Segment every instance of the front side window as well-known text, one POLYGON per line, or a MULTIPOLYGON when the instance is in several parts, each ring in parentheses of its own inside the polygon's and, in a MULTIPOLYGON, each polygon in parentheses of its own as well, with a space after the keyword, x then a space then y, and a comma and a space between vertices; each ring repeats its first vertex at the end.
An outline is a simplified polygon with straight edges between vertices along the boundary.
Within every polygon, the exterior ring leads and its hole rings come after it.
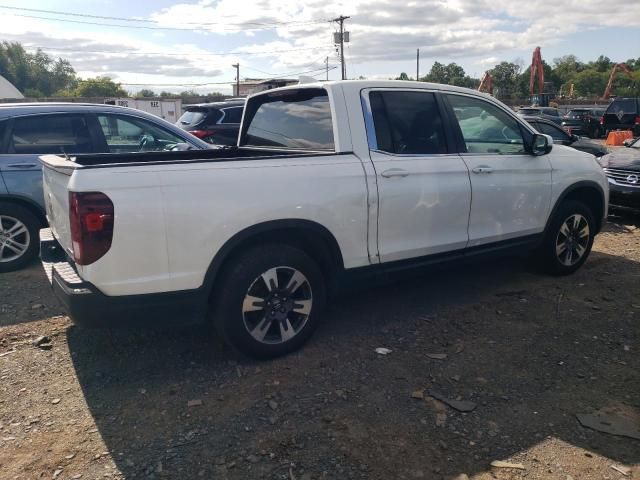
POLYGON ((84 115, 41 115, 16 118, 13 124, 13 130, 10 136, 7 148, 8 153, 23 154, 68 154, 89 153, 93 150, 89 131, 84 115))
POLYGON ((0 121, 0 153, 5 153, 5 144, 4 146, 5 137, 7 126, 7 121, 0 121))
POLYGON ((460 95, 447 94, 447 96, 456 117, 468 153, 518 154, 526 153, 522 132, 519 123, 500 108, 484 100, 460 95))
POLYGON ((137 118, 119 115, 103 114, 97 116, 110 153, 123 153, 149 151, 160 151, 169 149, 177 144, 185 141, 171 132, 164 129, 150 122, 137 118))
POLYGON ((334 151, 333 125, 329 100, 326 90, 322 89, 303 89, 299 90, 278 91, 260 96, 260 102, 253 103, 249 102, 245 116, 245 123, 247 127, 241 138, 241 145, 252 146, 334 151))
POLYGON ((561 129, 551 125, 541 122, 538 125, 538 131, 544 134, 550 135, 554 140, 561 141, 569 141, 570 139, 569 135, 561 129))
POLYGON ((378 150, 395 154, 437 154, 446 153, 447 149, 442 121, 434 93, 414 91, 374 91, 369 94, 378 150))

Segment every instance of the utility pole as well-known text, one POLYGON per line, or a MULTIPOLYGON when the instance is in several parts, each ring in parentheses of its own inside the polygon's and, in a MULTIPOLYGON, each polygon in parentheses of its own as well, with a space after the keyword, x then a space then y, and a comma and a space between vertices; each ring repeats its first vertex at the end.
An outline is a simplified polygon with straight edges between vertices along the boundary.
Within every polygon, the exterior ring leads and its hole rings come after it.
POLYGON ((325 60, 326 68, 326 79, 328 82, 329 78, 329 57, 327 56, 325 60))
POLYGON ((419 81, 419 70, 420 54, 420 50, 421 49, 417 48, 416 67, 416 81, 419 81))
POLYGON ((236 70, 236 95, 234 95, 238 97, 240 96, 240 92, 239 90, 240 86, 239 69, 239 63, 235 63, 237 64, 232 64, 232 68, 233 66, 236 70))
POLYGON ((334 36, 334 41, 337 37, 338 42, 335 43, 340 43, 340 52, 342 76, 342 80, 346 80, 346 68, 344 54, 345 32, 346 34, 346 41, 349 41, 348 37, 349 33, 344 31, 344 20, 351 18, 348 16, 341 16, 331 21, 339 23, 340 29, 339 36, 334 36))

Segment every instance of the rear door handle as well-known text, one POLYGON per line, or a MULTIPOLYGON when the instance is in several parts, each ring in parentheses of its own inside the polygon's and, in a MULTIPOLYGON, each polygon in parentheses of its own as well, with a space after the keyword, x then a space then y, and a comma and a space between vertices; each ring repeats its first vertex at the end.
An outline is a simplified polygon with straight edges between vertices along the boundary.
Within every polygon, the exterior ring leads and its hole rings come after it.
POLYGON ((8 164, 7 166, 8 168, 25 169, 36 168, 38 164, 30 163, 17 163, 13 164, 8 164))
POLYGON ((393 169, 389 169, 382 172, 381 175, 386 178, 395 177, 405 177, 409 175, 409 172, 406 170, 398 168, 391 168, 393 169))
POLYGON ((472 172, 476 174, 488 174, 493 172, 493 168, 489 166, 486 166, 482 165, 484 166, 479 166, 472 169, 472 172))

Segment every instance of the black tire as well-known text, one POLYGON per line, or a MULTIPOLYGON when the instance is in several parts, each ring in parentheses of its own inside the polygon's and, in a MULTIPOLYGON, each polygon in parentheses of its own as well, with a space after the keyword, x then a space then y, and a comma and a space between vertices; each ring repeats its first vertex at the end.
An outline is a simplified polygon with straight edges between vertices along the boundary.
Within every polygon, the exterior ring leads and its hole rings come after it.
POLYGON ((545 270, 554 275, 567 275, 573 273, 583 265, 590 253, 594 239, 596 226, 593 214, 586 204, 573 200, 564 200, 552 218, 539 251, 538 256, 545 270), (570 223, 574 223, 577 215, 585 221, 580 220, 579 224, 572 232, 572 240, 560 232, 566 222, 572 219, 570 223), (578 234, 584 231, 585 222, 589 232, 584 238, 578 234), (574 256, 578 254, 584 248, 580 258, 576 261, 574 256), (557 253, 557 245, 564 248, 561 253, 557 253), (571 257, 569 257, 569 250, 571 250, 571 257), (567 245, 571 245, 570 249, 567 245))
POLYGON ((7 272, 17 270, 25 266, 32 261, 38 255, 39 249, 39 236, 40 222, 36 216, 30 211, 22 206, 0 201, 0 217, 4 217, 4 229, 14 220, 21 222, 26 227, 28 235, 21 235, 18 240, 24 242, 28 243, 26 250, 20 255, 13 259, 9 257, 9 248, 5 246, 3 251, 3 241, 8 237, 4 237, 0 228, 0 272, 7 272))
POLYGON ((321 270, 307 254, 298 248, 284 244, 269 244, 254 247, 232 258, 222 272, 213 297, 214 305, 212 310, 214 325, 218 331, 233 348, 250 357, 262 359, 277 357, 297 350, 309 339, 317 325, 326 301, 326 290, 325 281, 321 270), (289 302, 294 302, 288 309, 301 304, 295 304, 294 296, 310 292, 312 301, 309 314, 305 316, 292 310, 281 314, 287 318, 267 320, 267 315, 274 315, 273 304, 287 299, 285 293, 274 299, 272 295, 278 296, 276 287, 267 292, 263 274, 277 268, 278 283, 283 285, 290 280, 286 280, 286 276, 289 272, 298 271, 304 275, 306 282, 299 288, 290 294, 289 302), (262 287, 265 294, 258 296, 266 302, 257 302, 264 310, 244 312, 245 298, 252 289, 262 287), (258 325, 269 325, 263 342, 258 340, 250 333, 250 315, 257 319, 252 330, 255 334, 258 325), (293 337, 285 340, 280 325, 289 322, 289 318, 293 319, 289 326, 298 324, 299 329, 293 337), (268 300, 271 306, 266 306, 268 300), (281 338, 278 344, 278 334, 281 338), (269 344, 268 334, 271 339, 269 344))

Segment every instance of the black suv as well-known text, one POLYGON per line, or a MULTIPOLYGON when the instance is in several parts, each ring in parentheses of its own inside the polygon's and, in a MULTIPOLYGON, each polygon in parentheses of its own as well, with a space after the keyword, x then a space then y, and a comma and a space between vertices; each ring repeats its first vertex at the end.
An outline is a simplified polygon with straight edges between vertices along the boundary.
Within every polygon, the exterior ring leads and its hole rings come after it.
POLYGON ((580 135, 586 135, 592 138, 600 138, 604 132, 600 123, 605 110, 596 108, 573 108, 566 113, 562 119, 562 126, 570 132, 570 133, 580 135))
POLYGON ((611 130, 632 130, 635 137, 640 135, 640 98, 623 98, 613 100, 606 110, 601 122, 603 129, 607 135, 611 130))
POLYGON ((245 99, 233 99, 228 101, 188 105, 183 107, 185 111, 176 124, 179 127, 209 143, 220 145, 236 145, 239 132, 240 125, 245 103, 245 99))

